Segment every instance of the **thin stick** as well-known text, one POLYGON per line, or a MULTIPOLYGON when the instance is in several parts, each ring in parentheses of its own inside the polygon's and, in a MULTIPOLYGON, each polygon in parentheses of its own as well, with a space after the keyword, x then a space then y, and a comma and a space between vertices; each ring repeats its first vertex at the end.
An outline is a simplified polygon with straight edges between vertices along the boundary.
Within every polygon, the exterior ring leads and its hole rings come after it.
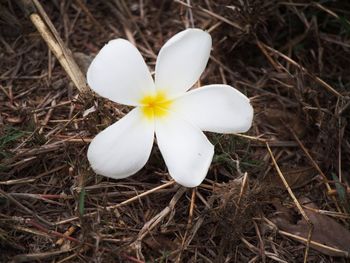
POLYGON ((240 192, 237 203, 237 208, 239 207, 241 200, 245 190, 246 190, 246 186, 248 182, 248 174, 249 173, 245 172, 243 177, 241 187, 240 192))
POLYGON ((64 54, 61 48, 55 40, 47 27, 39 15, 35 13, 34 13, 30 15, 30 19, 37 29, 47 44, 50 49, 59 61, 62 66, 74 84, 78 89, 81 92, 85 92, 88 90, 85 82, 86 81, 82 82, 81 78, 77 78, 78 70, 72 68, 78 68, 78 65, 72 66, 64 56, 64 54))
MULTIPOLYGON (((319 166, 314 160, 308 151, 303 144, 299 139, 295 133, 293 129, 286 125, 286 126, 289 130, 293 136, 295 140, 296 140, 300 147, 303 151, 311 163, 313 167, 317 170, 322 177, 328 191, 329 192, 333 191, 329 184, 328 180, 326 176, 322 171, 319 166)), ((334 196, 331 196, 332 200, 334 203, 336 207, 339 212, 342 212, 341 208, 340 208, 336 199, 334 196)))
POLYGON ((262 52, 269 61, 272 66, 274 67, 277 72, 282 72, 281 69, 282 68, 284 68, 281 64, 275 61, 266 50, 265 48, 260 41, 257 40, 256 42, 258 46, 262 52))
MULTIPOLYGON (((31 220, 27 220, 27 224, 28 224, 34 227, 42 232, 55 237, 60 237, 64 239, 68 240, 77 244, 83 245, 85 247, 90 248, 94 248, 95 246, 93 244, 84 242, 81 241, 76 238, 70 236, 56 231, 50 230, 46 228, 42 225, 40 225, 37 221, 29 219, 31 220)), ((124 253, 122 253, 121 256, 130 260, 134 262, 141 263, 145 263, 142 261, 140 261, 132 257, 127 255, 124 253)), ((113 254, 116 253, 112 250, 104 248, 105 249, 103 250, 113 254)))
MULTIPOLYGON (((194 28, 195 26, 194 27, 194 22, 192 10, 193 9, 189 8, 187 10, 190 22, 190 27, 194 28)), ((187 0, 187 3, 190 7, 191 3, 190 5, 190 0, 187 0)))
POLYGON ((304 257, 304 263, 308 262, 307 261, 312 233, 313 229, 313 225, 311 221, 306 214, 303 208, 295 196, 283 174, 280 169, 270 148, 268 143, 266 143, 266 146, 271 158, 274 165, 279 176, 286 188, 289 194, 293 200, 298 209, 306 221, 309 226, 309 229, 307 242, 304 257))
POLYGON ((265 143, 269 140, 267 139, 263 139, 258 137, 241 134, 235 133, 231 135, 233 135, 239 137, 240 137, 254 141, 257 141, 263 143, 265 143))
MULTIPOLYGON (((241 31, 247 31, 247 27, 244 28, 242 27, 238 24, 226 18, 215 13, 211 11, 201 7, 202 6, 199 6, 195 8, 197 9, 208 15, 213 17, 223 22, 228 24, 237 29, 241 31)), ((194 9, 194 7, 189 4, 179 0, 176 0, 174 1, 182 5, 188 7, 186 8, 190 8, 194 9)))
POLYGON ((51 226, 54 225, 50 222, 41 217, 31 210, 25 206, 20 203, 17 199, 3 191, 4 190, 0 189, 0 195, 2 195, 27 213, 33 216, 39 220, 40 221, 47 225, 51 226))
MULTIPOLYGON (((70 226, 67 231, 63 234, 65 237, 70 236, 76 231, 77 227, 75 226, 70 226)), ((65 238, 62 237, 56 241, 56 245, 60 246, 64 243, 65 239, 65 238)))
POLYGON ((79 91, 83 93, 89 91, 86 82, 85 78, 83 74, 73 58, 70 51, 64 44, 44 10, 40 4, 37 0, 18 0, 18 2, 29 16, 30 19, 44 40, 47 44, 49 48, 56 57, 68 75, 71 80, 79 91), (36 12, 38 8, 40 15, 36 12))
POLYGON ((176 204, 182 196, 187 190, 189 188, 182 187, 178 189, 178 190, 174 195, 167 206, 150 220, 144 224, 144 225, 140 231, 136 240, 133 244, 133 245, 136 249, 138 256, 143 257, 141 250, 141 242, 145 236, 163 220, 174 208, 176 204))
POLYGON ((295 140, 296 140, 300 147, 303 151, 311 163, 312 165, 318 172, 322 177, 327 187, 327 190, 331 190, 330 186, 329 185, 328 180, 326 176, 315 161, 314 160, 303 144, 299 139, 293 130, 287 126, 287 127, 293 136, 295 140))
POLYGON ((312 240, 308 240, 300 236, 296 235, 293 234, 285 231, 279 230, 278 229, 278 233, 284 235, 298 240, 306 243, 308 242, 313 245, 318 247, 326 249, 330 251, 343 254, 346 257, 350 257, 349 252, 345 251, 332 247, 328 246, 318 242, 312 240))
POLYGON ((83 11, 87 16, 102 32, 106 34, 108 33, 105 29, 96 19, 92 14, 85 4, 81 1, 83 0, 75 0, 78 5, 83 11))
POLYGON ((192 223, 193 219, 193 215, 195 204, 196 195, 197 189, 195 188, 192 189, 191 199, 189 212, 188 225, 189 227, 192 223))
POLYGON ((332 87, 327 83, 318 77, 312 74, 305 68, 292 59, 291 58, 275 49, 272 48, 265 44, 261 42, 260 42, 265 48, 276 54, 284 59, 293 65, 299 68, 305 73, 308 75, 318 83, 325 88, 330 92, 339 97, 343 97, 343 95, 341 94, 332 87))
POLYGON ((191 195, 191 199, 189 211, 189 215, 186 228, 184 235, 182 239, 181 248, 177 257, 175 261, 177 263, 181 262, 182 253, 184 250, 186 241, 188 234, 189 231, 192 224, 193 218, 193 214, 195 203, 197 188, 193 188, 192 191, 191 195))
MULTIPOLYGON (((151 189, 141 194, 135 196, 118 204, 106 207, 107 212, 108 211, 113 210, 122 206, 130 203, 142 197, 146 196, 159 190, 175 184, 175 181, 171 181, 169 182, 164 184, 157 187, 151 189)), ((75 216, 70 218, 54 223, 54 225, 59 225, 68 223, 79 219, 79 217, 75 216)), ((83 217, 87 217, 95 215, 99 212, 97 211, 95 212, 93 212, 85 214, 84 215, 83 217)))
POLYGON ((329 211, 325 210, 317 209, 303 205, 303 209, 304 208, 307 210, 309 210, 322 215, 325 215, 333 217, 338 218, 350 219, 350 214, 337 212, 329 211))
POLYGON ((50 262, 48 259, 48 258, 70 252, 74 250, 76 248, 69 248, 71 249, 66 249, 58 250, 47 252, 36 253, 24 254, 17 255, 13 257, 11 262, 18 262, 16 263, 23 262, 27 262, 40 261, 45 260, 46 262, 50 262))

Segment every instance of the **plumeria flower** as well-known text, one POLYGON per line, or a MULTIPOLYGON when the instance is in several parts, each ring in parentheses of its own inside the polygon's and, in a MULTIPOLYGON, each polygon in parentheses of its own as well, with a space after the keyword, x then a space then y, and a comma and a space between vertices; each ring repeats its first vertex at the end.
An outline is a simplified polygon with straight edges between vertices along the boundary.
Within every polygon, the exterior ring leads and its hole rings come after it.
POLYGON ((155 134, 159 149, 164 159, 170 175, 177 183, 187 187, 196 187, 204 180, 212 160, 214 152, 214 147, 202 131, 222 133, 237 133, 247 131, 251 126, 253 115, 253 109, 247 97, 232 87, 220 84, 210 85, 188 91, 196 82, 204 70, 209 58, 212 42, 210 35, 205 31, 198 29, 187 29, 177 34, 167 41, 160 51, 156 63, 154 81, 145 62, 136 47, 126 40, 122 39, 112 40, 102 48, 90 65, 87 74, 87 81, 91 88, 98 94, 115 102, 135 107, 124 117, 97 135, 90 144, 87 156, 93 170, 98 174, 117 179, 124 178, 136 173, 146 164, 151 152, 155 134))

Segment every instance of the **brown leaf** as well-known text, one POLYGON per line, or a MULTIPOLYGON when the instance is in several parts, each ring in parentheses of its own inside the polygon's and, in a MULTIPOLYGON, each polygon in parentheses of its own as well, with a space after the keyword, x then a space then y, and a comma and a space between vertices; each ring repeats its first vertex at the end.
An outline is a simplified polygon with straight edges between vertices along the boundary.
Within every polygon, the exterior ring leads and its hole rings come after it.
MULTIPOLYGON (((315 175, 316 175, 315 171, 313 167, 283 167, 282 165, 281 170, 289 186, 293 189, 295 189, 303 186, 307 184, 311 181, 312 181, 315 175)), ((282 189, 286 189, 282 181, 278 175, 277 173, 269 173, 266 178, 269 182, 269 184, 275 187, 282 189)))
MULTIPOLYGON (((328 247, 323 247, 316 244, 310 244, 310 247, 324 254, 331 256, 335 256, 350 257, 350 231, 330 217, 308 209, 303 209, 313 224, 314 227, 311 239, 313 241, 328 247), (332 250, 331 248, 337 249, 338 251, 332 250)), ((293 214, 296 215, 296 211, 292 209, 287 209, 279 204, 275 204, 278 214, 277 216, 271 219, 278 227, 279 229, 300 237, 307 239, 309 231, 309 227, 306 221, 303 217, 295 222, 293 222, 293 214)), ((318 209, 317 206, 306 198, 303 198, 300 202, 304 204, 309 208, 318 209)), ((295 238, 298 242, 306 243, 304 242, 295 238)))
POLYGON ((293 110, 286 110, 282 108, 278 105, 273 104, 268 108, 263 109, 263 117, 264 115, 263 121, 276 131, 278 138, 289 139, 290 137, 290 132, 285 125, 288 125, 296 133, 298 137, 302 137, 306 132, 306 127, 297 111, 293 110))

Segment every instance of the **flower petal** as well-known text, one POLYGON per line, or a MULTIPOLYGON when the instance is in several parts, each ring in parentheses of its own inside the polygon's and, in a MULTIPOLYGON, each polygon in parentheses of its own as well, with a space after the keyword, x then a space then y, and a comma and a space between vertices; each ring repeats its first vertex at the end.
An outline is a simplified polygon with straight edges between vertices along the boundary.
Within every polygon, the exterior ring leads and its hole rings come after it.
POLYGON ((209 59, 212 42, 211 37, 208 33, 200 29, 187 29, 175 35, 169 40, 164 45, 159 52, 156 64, 155 82, 157 90, 164 90, 170 97, 174 97, 183 93, 190 88, 197 81, 204 70, 209 59))
POLYGON ((135 46, 132 45, 129 41, 122 39, 116 39, 111 41, 102 48, 90 65, 87 74, 87 81, 91 88, 98 94, 113 101, 123 104, 135 106, 139 104, 139 100, 146 94, 154 92, 154 83, 151 75, 141 55, 135 46))
POLYGON ((139 108, 135 108, 119 121, 105 129, 94 138, 89 147, 87 156, 93 170, 98 174, 117 179, 127 177, 139 171, 146 163, 150 155, 154 139, 154 122, 143 119, 139 108))
POLYGON ((164 118, 156 119, 156 135, 158 145, 169 171, 169 173, 176 182, 187 187, 194 187, 199 185, 204 179, 207 173, 213 157, 214 151, 214 146, 209 141, 200 129, 196 127, 172 113, 170 113, 164 118))
POLYGON ((253 109, 247 97, 233 87, 226 85, 208 85, 191 91, 180 97, 174 100, 172 109, 183 117, 183 118, 199 127, 201 130, 206 131, 222 133, 233 133, 246 132, 251 127, 253 116, 253 109))

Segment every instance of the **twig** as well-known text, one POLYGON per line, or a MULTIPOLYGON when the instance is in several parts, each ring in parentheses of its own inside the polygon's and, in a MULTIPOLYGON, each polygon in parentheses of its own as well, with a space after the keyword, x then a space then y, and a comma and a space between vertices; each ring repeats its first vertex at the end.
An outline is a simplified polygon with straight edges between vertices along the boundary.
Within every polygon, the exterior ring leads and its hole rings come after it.
POLYGON ((17 262, 15 263, 23 262, 27 262, 40 261, 48 258, 70 252, 74 250, 74 248, 69 249, 59 250, 54 251, 38 253, 24 254, 17 255, 14 257, 13 258, 11 262, 17 262))
POLYGON ((160 212, 150 220, 144 224, 138 235, 137 239, 133 244, 136 250, 139 257, 143 258, 143 256, 141 250, 141 242, 146 235, 155 227, 173 210, 175 206, 178 201, 187 190, 188 189, 184 187, 180 187, 180 189, 178 190, 170 201, 168 206, 167 206, 160 212))
POLYGON ((195 188, 192 189, 192 190, 190 206, 189 213, 189 215, 186 228, 185 233, 182 239, 181 248, 179 254, 178 254, 175 262, 180 263, 181 261, 181 259, 182 253, 185 247, 185 242, 188 235, 188 231, 189 231, 192 224, 193 218, 193 214, 195 203, 197 189, 195 188))
MULTIPOLYGON (((59 232, 50 230, 41 225, 35 221, 33 220, 28 220, 27 223, 38 229, 44 233, 46 233, 52 236, 60 237, 64 239, 66 239, 73 242, 77 244, 83 245, 87 248, 94 248, 94 245, 90 243, 82 242, 79 240, 68 235, 60 233, 59 232)), ((145 263, 142 261, 140 261, 136 259, 133 257, 129 256, 124 253, 122 253, 121 256, 134 262, 141 263, 145 263)), ((108 249, 104 249, 104 250, 109 252, 110 253, 116 253, 112 250, 108 249)))
POLYGON ((327 83, 320 78, 310 73, 306 68, 302 66, 292 59, 286 55, 271 47, 261 42, 260 43, 261 45, 272 52, 281 57, 293 65, 297 67, 302 71, 305 73, 315 81, 318 83, 330 92, 339 97, 343 97, 343 95, 341 94, 332 87, 327 83))
POLYGON ((278 233, 286 236, 291 237, 298 240, 303 242, 306 243, 308 242, 314 246, 315 246, 326 249, 333 252, 339 253, 346 257, 348 257, 350 256, 348 252, 346 251, 341 250, 336 248, 325 245, 315 241, 306 239, 300 236, 296 235, 293 234, 285 231, 279 230, 278 229, 278 233))
POLYGON ((75 0, 78 5, 83 11, 87 16, 99 29, 100 30, 104 33, 107 34, 107 32, 103 26, 98 22, 92 14, 87 7, 82 1, 83 0, 75 0))
MULTIPOLYGON (((135 196, 127 200, 115 205, 109 206, 105 208, 108 211, 110 211, 118 208, 122 206, 130 203, 136 200, 138 200, 142 197, 146 196, 159 190, 175 184, 175 181, 171 181, 167 183, 154 188, 147 191, 141 194, 135 196)), ((79 217, 75 216, 68 219, 67 219, 54 223, 54 225, 59 225, 68 223, 79 219, 79 217)), ((95 212, 93 212, 84 214, 84 217, 87 217, 95 215, 99 212, 97 211, 95 212)))
POLYGON ((268 139, 258 138, 260 137, 250 136, 249 135, 234 133, 236 134, 232 134, 232 135, 246 139, 248 139, 253 141, 262 142, 260 143, 265 143, 269 140, 268 139))
POLYGON ((47 225, 51 226, 54 225, 50 222, 41 217, 31 210, 25 206, 23 205, 12 196, 8 194, 1 189, 0 190, 0 194, 4 196, 4 197, 8 199, 17 206, 23 210, 27 213, 33 216, 39 220, 40 221, 47 225))
MULTIPOLYGON (((248 27, 242 27, 238 24, 222 16, 215 13, 200 6, 197 6, 196 8, 204 13, 209 15, 237 29, 241 31, 247 31, 248 29, 248 27)), ((182 5, 193 9, 194 7, 189 4, 179 0, 176 0, 174 1, 182 5)))
MULTIPOLYGON (((67 231, 62 235, 66 236, 70 236, 76 231, 77 227, 75 226, 70 226, 67 231)), ((56 241, 56 245, 61 246, 63 243, 65 239, 63 236, 61 239, 60 237, 60 239, 56 241)))
POLYGON ((65 45, 59 36, 52 23, 46 14, 40 3, 36 0, 17 0, 19 4, 24 10, 44 40, 47 44, 50 49, 59 61, 62 66, 78 90, 83 93, 90 91, 87 86, 85 78, 83 74, 73 58, 69 49, 65 45))
POLYGON ((337 212, 329 211, 318 209, 317 209, 310 207, 306 206, 308 205, 303 205, 303 209, 304 208, 307 210, 314 211, 312 212, 318 213, 322 215, 325 215, 333 217, 338 218, 350 219, 350 214, 343 213, 337 212))
MULTIPOLYGON (((246 185, 247 187, 248 179, 248 174, 246 171, 243 176, 240 192, 237 202, 237 208, 239 207, 242 197, 244 193, 247 188, 246 185)), ((238 210, 239 209, 235 210, 238 211, 238 210)))
POLYGON ((274 165, 279 176, 286 188, 289 194, 290 195, 301 214, 306 221, 309 227, 308 237, 304 256, 304 263, 308 262, 307 261, 311 238, 313 229, 313 225, 311 221, 306 214, 303 208, 295 196, 283 174, 280 169, 270 148, 268 143, 266 143, 266 146, 274 165))
MULTIPOLYGON (((255 253, 259 253, 260 251, 259 249, 254 246, 254 245, 250 243, 243 237, 241 237, 241 241, 246 245, 248 249, 255 253)), ((288 263, 288 262, 279 258, 278 259, 278 255, 270 252, 265 251, 264 254, 268 257, 278 262, 283 263, 288 263)))
MULTIPOLYGON (((332 189, 329 184, 328 180, 326 176, 323 172, 319 166, 312 157, 308 151, 295 133, 293 129, 291 129, 287 124, 286 126, 289 130, 293 136, 295 140, 296 140, 300 147, 303 151, 311 163, 313 167, 317 170, 322 177, 323 181, 326 186, 328 192, 332 191, 332 189)), ((341 210, 335 197, 333 196, 331 196, 332 199, 337 208, 337 209, 340 213, 342 210, 341 210)))

